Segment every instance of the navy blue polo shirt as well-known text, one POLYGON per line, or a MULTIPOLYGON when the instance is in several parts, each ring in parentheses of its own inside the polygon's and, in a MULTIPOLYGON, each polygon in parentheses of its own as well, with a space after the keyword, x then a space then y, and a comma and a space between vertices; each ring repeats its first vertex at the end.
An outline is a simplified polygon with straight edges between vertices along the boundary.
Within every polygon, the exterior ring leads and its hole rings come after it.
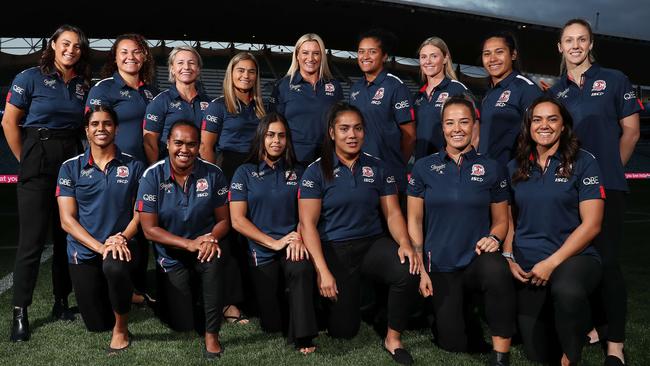
MULTIPOLYGON (((259 164, 246 163, 237 168, 230 185, 230 201, 247 201, 247 217, 259 230, 275 239, 279 239, 296 229, 298 222, 298 214, 297 199, 298 185, 303 172, 301 166, 289 171, 282 161, 278 161, 273 169, 264 161, 259 164)), ((284 250, 278 252, 248 239, 249 255, 254 266, 262 265, 271 261, 278 256, 284 255, 284 250)))
POLYGON ((495 160, 504 167, 514 156, 517 139, 520 133, 522 123, 527 109, 535 99, 542 95, 542 91, 531 81, 516 71, 512 71, 512 73, 488 90, 482 102, 480 112, 480 131, 479 152, 495 160))
POLYGON ((320 158, 310 165, 303 175, 300 185, 299 199, 321 199, 321 211, 318 228, 322 242, 335 242, 346 241, 374 236, 382 233, 382 215, 380 205, 380 197, 397 193, 394 176, 389 175, 382 161, 366 153, 362 153, 351 169, 341 162, 335 154, 333 161, 333 177, 331 181, 326 181, 322 175, 320 158))
POLYGON ((416 160, 435 152, 444 150, 445 142, 441 125, 441 113, 443 104, 449 97, 469 94, 465 85, 458 81, 445 77, 438 86, 434 88, 429 97, 426 92, 427 84, 425 84, 415 96, 414 101, 414 107, 416 119, 416 145, 414 154, 416 160))
POLYGON ((201 128, 204 112, 208 107, 210 98, 208 96, 199 92, 195 98, 189 103, 182 99, 177 90, 175 84, 173 84, 167 89, 158 94, 147 107, 144 120, 143 128, 148 131, 154 132, 160 134, 160 140, 163 144, 166 141, 169 130, 173 123, 180 120, 189 120, 194 122, 198 128, 201 128))
MULTIPOLYGON (((145 168, 144 164, 130 155, 121 152, 118 148, 114 159, 108 163, 103 171, 96 165, 88 148, 85 153, 65 161, 60 168, 56 191, 56 196, 69 197, 75 198, 77 206, 77 218, 80 224, 93 238, 102 243, 110 236, 125 230, 133 217, 133 206, 137 191, 139 180, 145 168)), ((69 263, 78 264, 88 262, 96 258, 100 255, 78 242, 72 235, 67 234, 67 250, 69 263)))
POLYGON ((469 265, 476 255, 475 250, 476 243, 483 237, 489 235, 491 224, 491 204, 507 201, 509 197, 505 167, 498 165, 496 161, 479 154, 474 149, 460 156, 458 165, 444 150, 418 160, 412 170, 407 191, 407 195, 424 199, 424 264, 428 272, 451 272, 464 268, 469 265))
POLYGON ((317 158, 317 153, 323 141, 326 128, 326 119, 328 111, 333 104, 343 99, 343 91, 341 85, 336 79, 328 80, 320 80, 313 86, 308 81, 304 80, 300 72, 296 72, 293 79, 288 75, 276 82, 269 103, 269 110, 278 112, 286 118, 291 130, 293 144, 297 159, 302 162, 311 162, 317 158))
MULTIPOLYGON (((194 163, 193 171, 188 178, 185 191, 175 180, 168 157, 149 167, 143 174, 138 191, 136 206, 136 211, 157 214, 158 226, 177 236, 192 239, 211 232, 216 222, 215 209, 227 204, 228 183, 220 168, 213 164, 197 158, 194 163)), ((155 243, 157 263, 164 271, 169 271, 183 265, 178 259, 186 254, 186 251, 155 243)))
POLYGON ((146 158, 143 146, 143 138, 142 123, 147 106, 158 92, 157 89, 143 83, 140 84, 137 90, 127 86, 117 70, 112 77, 101 80, 90 90, 86 103, 86 108, 96 105, 101 105, 110 107, 116 112, 119 122, 119 126, 115 142, 118 147, 123 151, 132 155, 139 160, 146 162, 146 158))
POLYGON ((238 102, 238 113, 231 113, 227 110, 224 96, 212 100, 204 114, 201 129, 207 131, 218 134, 218 149, 222 151, 229 151, 241 153, 248 153, 258 125, 260 121, 255 112, 255 100, 251 100, 248 105, 238 102))
POLYGON ((620 156, 620 138, 622 131, 619 120, 639 112, 643 109, 634 89, 625 75, 617 70, 603 68, 594 63, 583 75, 582 87, 570 80, 565 73, 549 92, 566 106, 574 120, 574 130, 580 141, 582 147, 594 154, 603 173, 602 180, 605 188, 615 190, 628 191, 620 156))
POLYGON ((361 110, 366 123, 365 136, 363 150, 385 162, 387 168, 395 177, 399 191, 404 191, 406 187, 406 164, 401 152, 401 131, 399 125, 415 120, 410 92, 406 85, 397 77, 383 70, 370 84, 364 78, 354 83, 350 89, 350 103, 361 110))
POLYGON ((7 95, 7 102, 24 111, 26 116, 22 127, 41 127, 55 129, 76 129, 82 125, 84 109, 84 104, 88 91, 81 76, 74 77, 66 84, 58 73, 43 74, 37 66, 25 70, 16 76, 7 95))
MULTIPOLYGON (((568 179, 557 175, 561 156, 557 153, 549 158, 545 174, 536 163, 528 180, 510 184, 512 205, 516 208, 516 222, 514 242, 514 253, 516 260, 525 271, 529 271, 537 263, 547 258, 560 248, 566 239, 581 223, 579 208, 579 203, 585 200, 606 198, 598 164, 594 156, 585 150, 580 150, 573 165, 572 175, 568 179)), ((599 258, 595 248, 590 245, 579 254, 599 258)), ((511 178, 518 166, 514 159, 508 165, 508 177, 511 178)))

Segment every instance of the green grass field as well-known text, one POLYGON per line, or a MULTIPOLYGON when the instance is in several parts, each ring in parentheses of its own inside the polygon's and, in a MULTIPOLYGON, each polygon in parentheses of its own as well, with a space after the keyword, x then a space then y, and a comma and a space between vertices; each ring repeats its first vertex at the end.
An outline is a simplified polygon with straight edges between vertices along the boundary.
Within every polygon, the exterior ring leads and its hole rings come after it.
MULTIPOLYGON (((76 322, 54 322, 49 315, 51 300, 49 260, 41 269, 33 304, 28 310, 33 332, 30 342, 15 344, 8 341, 11 305, 11 289, 0 295, 0 365, 80 365, 93 364, 142 365, 146 364, 167 365, 203 364, 201 339, 194 333, 173 333, 158 320, 149 309, 134 309, 131 314, 130 330, 134 335, 132 347, 118 356, 106 357, 105 350, 110 339, 110 333, 88 333, 79 318, 76 322)), ((388 356, 379 346, 380 338, 368 324, 363 324, 358 336, 348 341, 331 340, 324 332, 317 338, 318 350, 314 355, 302 356, 284 342, 280 335, 265 335, 254 318, 250 325, 225 324, 220 335, 226 349, 223 357, 216 362, 231 365, 276 365, 287 364, 330 365, 368 365, 393 364, 388 356)), ((621 257, 629 293, 629 312, 626 349, 629 365, 650 365, 650 292, 646 289, 650 278, 650 267, 646 264, 650 256, 650 248, 645 231, 650 225, 650 181, 632 182, 632 193, 628 200, 625 246, 621 257)), ((447 353, 433 346, 428 326, 405 332, 404 342, 419 364, 438 365, 482 365, 488 360, 486 356, 447 353)), ((0 246, 12 247, 16 245, 16 222, 5 214, 0 246)), ((14 250, 0 248, 0 277, 12 271, 14 250)), ((603 356, 599 347, 591 346, 584 349, 584 365, 602 365, 603 356)), ((512 355, 512 365, 531 365, 524 358, 520 346, 515 346, 512 355)), ((10 212, 14 201, 3 199, 2 213, 10 212)), ((5 186, 0 189, 0 196, 11 196, 11 190, 5 186)))

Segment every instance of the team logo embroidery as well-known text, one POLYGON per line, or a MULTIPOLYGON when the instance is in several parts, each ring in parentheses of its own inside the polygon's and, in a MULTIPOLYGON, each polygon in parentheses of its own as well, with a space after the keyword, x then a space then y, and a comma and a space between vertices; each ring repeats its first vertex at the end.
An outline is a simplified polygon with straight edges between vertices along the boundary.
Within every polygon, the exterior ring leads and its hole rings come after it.
MULTIPOLYGON (((44 81, 44 85, 53 89, 56 89, 56 80, 54 79, 45 79, 44 81)), ((78 86, 80 86, 79 84, 78 86)))
POLYGON ((355 91, 351 93, 350 97, 352 101, 356 101, 356 98, 360 92, 361 91, 355 91))
POLYGON ((605 80, 595 80, 592 87, 592 92, 597 92, 605 90, 607 85, 605 80))
POLYGON ((509 98, 511 94, 511 91, 509 90, 505 90, 500 96, 497 102, 498 103, 505 103, 509 101, 509 98))
POLYGON ((568 97, 568 94, 570 90, 570 88, 567 88, 562 91, 557 93, 556 95, 556 99, 564 99, 568 97))
POLYGON ((121 178, 125 178, 129 176, 129 168, 126 166, 120 166, 117 168, 116 177, 121 178))
POLYGON ((144 92, 145 97, 150 100, 153 99, 153 95, 150 90, 145 89, 144 92))
POLYGON ((332 83, 329 83, 325 84, 325 92, 327 92, 331 93, 335 91, 335 87, 332 83))
POLYGON ((370 178, 374 176, 374 173, 371 167, 364 166, 363 168, 362 166, 362 176, 370 178))
POLYGON ((444 170, 446 166, 446 164, 434 164, 430 166, 430 170, 433 171, 437 172, 439 174, 444 174, 444 170))
POLYGON ((383 99, 384 95, 384 88, 382 87, 378 89, 373 97, 373 100, 379 100, 383 99))
POLYGON ((85 94, 85 90, 83 85, 81 84, 77 84, 75 90, 77 97, 82 98, 83 98, 85 94))
POLYGON ((449 96, 450 95, 446 92, 442 92, 438 97, 436 101, 436 103, 444 103, 449 96))
POLYGON ((202 179, 198 179, 196 185, 196 191, 198 192, 202 192, 207 190, 208 188, 208 183, 206 179, 204 178, 200 178, 202 179))
POLYGON ((165 191, 166 193, 170 193, 172 188, 173 188, 173 183, 163 183, 165 182, 161 183, 159 187, 161 191, 165 191))
POLYGON ((286 171, 285 174, 285 179, 289 181, 293 181, 297 180, 297 176, 295 172, 290 171, 286 171))
POLYGON ((206 110, 208 108, 209 104, 209 102, 200 102, 200 107, 202 111, 206 110))
POLYGON ((471 175, 476 176, 482 176, 485 174, 485 170, 482 164, 475 164, 473 166, 472 164, 471 175))
POLYGON ((120 93, 121 97, 130 98, 131 98, 130 94, 128 90, 124 90, 120 91, 120 93))
POLYGON ((181 110, 181 102, 179 101, 175 101, 177 102, 170 102, 169 107, 175 109, 181 110))
POLYGON ((301 92, 301 85, 299 84, 289 84, 290 91, 301 92))
POLYGON ((93 168, 90 168, 82 170, 80 172, 81 177, 85 177, 92 178, 92 176, 93 168))

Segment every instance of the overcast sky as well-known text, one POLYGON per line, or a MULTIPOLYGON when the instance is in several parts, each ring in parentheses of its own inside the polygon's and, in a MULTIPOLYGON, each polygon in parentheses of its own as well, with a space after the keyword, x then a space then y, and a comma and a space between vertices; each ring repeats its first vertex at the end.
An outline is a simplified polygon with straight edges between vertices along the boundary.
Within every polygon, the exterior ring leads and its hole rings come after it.
POLYGON ((496 17, 523 21, 536 24, 561 27, 567 19, 579 17, 590 21, 596 33, 646 40, 650 40, 650 0, 645 0, 397 0, 391 2, 425 4, 431 7, 485 15, 496 17), (596 12, 600 12, 597 30, 596 26, 596 12))

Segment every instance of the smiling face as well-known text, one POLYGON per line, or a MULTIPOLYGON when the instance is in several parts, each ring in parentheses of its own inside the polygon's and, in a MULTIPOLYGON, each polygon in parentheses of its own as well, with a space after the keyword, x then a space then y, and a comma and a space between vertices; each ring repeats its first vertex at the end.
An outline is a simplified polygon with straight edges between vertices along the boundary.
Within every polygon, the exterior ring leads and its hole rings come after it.
POLYGON ((593 47, 593 41, 590 36, 589 30, 584 25, 575 23, 564 28, 560 40, 558 43, 558 50, 563 56, 567 64, 578 66, 582 64, 586 61, 588 62, 589 54, 593 47))
POLYGON ((499 37, 493 37, 486 40, 483 46, 482 55, 482 62, 485 69, 491 77, 493 84, 502 80, 510 74, 513 70, 513 61, 516 59, 517 55, 516 51, 512 51, 503 38, 499 37))
POLYGON ((242 60, 236 63, 233 68, 232 75, 233 84, 235 88, 241 92, 247 93, 247 92, 251 91, 256 82, 257 76, 257 68, 253 60, 246 59, 248 60, 242 60))
POLYGON ((176 81, 186 84, 192 84, 197 80, 200 74, 199 62, 196 56, 193 52, 181 50, 175 56, 172 65, 172 73, 176 81))
POLYGON ((471 141, 474 124, 474 120, 472 117, 472 112, 466 105, 458 104, 451 104, 453 105, 446 106, 442 118, 442 129, 446 144, 446 149, 448 153, 455 154, 462 153, 471 148, 471 141))
POLYGON ((52 42, 52 48, 54 51, 55 55, 54 62, 58 69, 70 69, 78 62, 81 56, 81 45, 79 36, 76 32, 68 31, 63 31, 56 40, 52 42))
POLYGON ((335 121, 334 127, 329 130, 330 137, 334 142, 335 150, 338 155, 353 156, 357 155, 360 153, 364 140, 365 133, 361 117, 356 112, 350 111, 340 112, 335 121))
POLYGON ((318 74, 320 70, 321 61, 323 56, 319 45, 317 41, 305 41, 300 47, 296 55, 299 66, 300 72, 304 74, 311 75, 318 74))
POLYGON ((138 44, 137 42, 129 39, 125 39, 120 41, 116 48, 115 62, 120 73, 132 75, 137 75, 142 67, 146 59, 146 54, 138 44))
POLYGON ((384 53, 378 40, 374 38, 365 38, 360 41, 358 48, 358 64, 363 73, 373 75, 379 73, 383 68, 383 64, 386 60, 388 55, 384 53))
POLYGON ((540 147, 548 149, 556 148, 559 144, 561 135, 564 129, 564 123, 559 109, 555 104, 548 102, 544 102, 535 106, 533 110, 530 128, 531 139, 540 147))
POLYGON ((448 57, 444 55, 442 51, 438 47, 428 44, 423 47, 420 51, 419 56, 420 69, 424 75, 430 78, 438 76, 444 76, 445 65, 448 61, 448 57))
POLYGON ((285 127, 283 123, 279 121, 275 121, 270 123, 264 139, 265 154, 266 158, 272 161, 275 161, 279 159, 285 151, 286 146, 287 142, 286 131, 285 127))
POLYGON ((111 116, 108 112, 100 111, 95 112, 89 117, 88 124, 85 128, 86 135, 90 145, 93 145, 101 148, 106 147, 113 143, 115 136, 117 127, 111 116))
POLYGON ((196 129, 185 125, 177 125, 171 132, 167 142, 167 147, 171 164, 174 169, 178 171, 182 171, 192 167, 199 151, 199 137, 196 129))

